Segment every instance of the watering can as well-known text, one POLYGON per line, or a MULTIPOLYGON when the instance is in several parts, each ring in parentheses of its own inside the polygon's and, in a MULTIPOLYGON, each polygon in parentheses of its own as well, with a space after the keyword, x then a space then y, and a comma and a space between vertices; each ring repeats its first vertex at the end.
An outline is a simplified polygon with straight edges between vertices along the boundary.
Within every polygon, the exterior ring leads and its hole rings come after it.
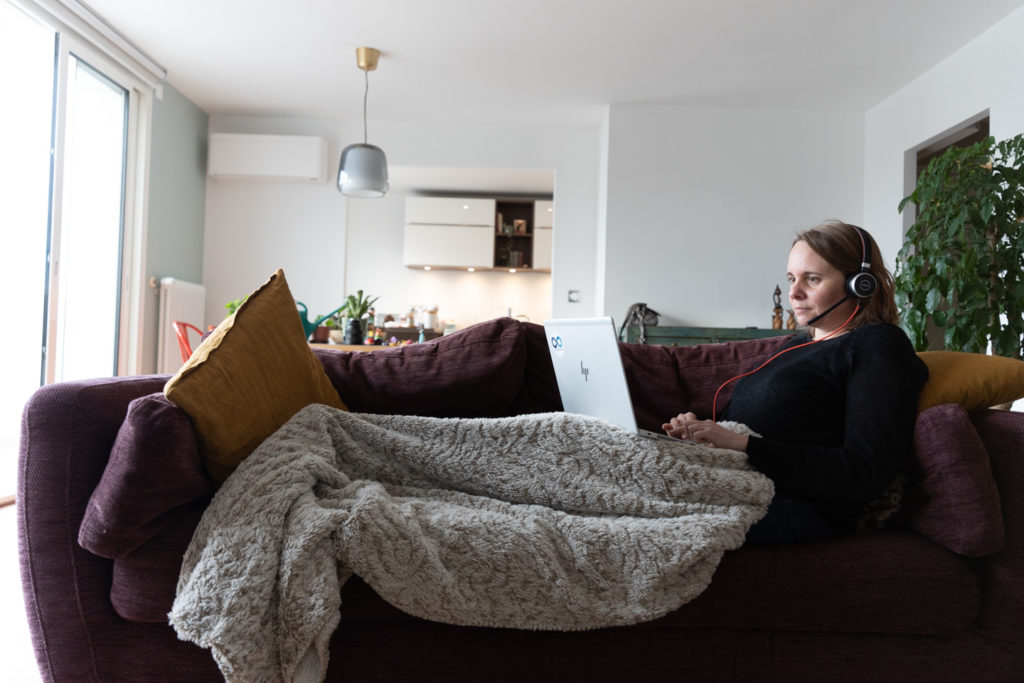
POLYGON ((314 321, 308 320, 308 310, 305 304, 297 301, 296 304, 297 305, 300 321, 303 327, 304 335, 308 338, 321 323, 326 320, 346 306, 344 304, 333 311, 325 315, 314 321))

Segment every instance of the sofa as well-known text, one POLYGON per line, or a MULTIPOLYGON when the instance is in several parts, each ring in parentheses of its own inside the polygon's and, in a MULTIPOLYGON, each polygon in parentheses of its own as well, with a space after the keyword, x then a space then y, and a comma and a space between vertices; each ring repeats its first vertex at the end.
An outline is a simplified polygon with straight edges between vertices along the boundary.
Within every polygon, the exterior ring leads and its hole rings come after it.
MULTIPOLYGON (((855 533, 791 545, 747 545, 725 554, 706 591, 665 618, 625 627, 569 632, 460 627, 412 617, 387 604, 356 576, 343 585, 341 623, 331 641, 328 680, 374 681, 701 680, 1024 680, 1024 414, 980 408, 955 392, 941 363, 931 364, 929 404, 921 403, 899 508, 886 504, 855 533)), ((179 639, 167 622, 183 553, 218 484, 204 468, 192 420, 162 393, 169 376, 152 375, 65 382, 40 388, 24 409, 19 459, 18 534, 24 597, 36 656, 44 680, 220 680, 222 676, 208 651, 179 639)), ((349 411, 451 417, 497 417, 562 410, 542 326, 502 317, 423 344, 364 353, 310 350, 349 411)), ((657 430, 666 416, 684 408, 710 416, 713 392, 723 381, 760 365, 785 337, 693 346, 620 345, 639 426, 657 430)))

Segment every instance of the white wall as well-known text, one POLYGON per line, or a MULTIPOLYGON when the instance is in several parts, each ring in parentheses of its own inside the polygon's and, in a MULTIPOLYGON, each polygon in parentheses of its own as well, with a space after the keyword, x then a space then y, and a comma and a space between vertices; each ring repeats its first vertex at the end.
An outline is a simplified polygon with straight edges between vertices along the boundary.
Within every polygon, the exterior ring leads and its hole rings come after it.
MULTIPOLYGON (((345 198, 332 183, 318 184, 208 180, 204 268, 209 323, 223 317, 223 304, 257 287, 277 266, 284 269, 294 296, 308 305, 311 314, 329 312, 347 294, 360 288, 382 297, 380 310, 392 310, 416 303, 441 305, 441 318, 454 318, 459 326, 505 313, 508 307, 535 320, 551 315, 590 315, 596 298, 594 227, 596 221, 599 147, 597 127, 453 125, 385 123, 371 125, 370 141, 385 149, 390 165, 536 169, 552 170, 555 174, 556 228, 553 234, 553 272, 550 278, 533 275, 434 273, 413 272, 401 266, 401 233, 405 201, 399 192, 379 200, 345 198), (582 290, 584 304, 567 304, 568 289, 582 290)), ((210 120, 210 132, 320 135, 328 140, 332 175, 342 147, 363 137, 361 123, 329 120, 215 115, 210 120)))
POLYGON ((850 113, 622 105, 610 107, 608 124, 607 235, 604 293, 606 311, 620 321, 630 303, 644 302, 663 315, 662 324, 735 327, 771 327, 772 294, 777 283, 782 289, 785 303, 785 265, 794 233, 832 217, 856 223, 861 222, 863 169, 862 116, 850 113))
POLYGON ((868 111, 865 122, 865 179, 864 214, 868 224, 876 228, 875 236, 886 254, 894 254, 901 244, 904 232, 904 221, 897 211, 898 202, 913 189, 913 169, 908 175, 905 162, 909 151, 918 149, 944 132, 987 110, 990 117, 990 132, 998 141, 1024 132, 1024 94, 1021 71, 1024 60, 1024 9, 1020 9, 912 82, 868 111))
MULTIPOLYGON (((378 311, 400 312, 411 304, 439 304, 441 318, 454 318, 459 327, 511 311, 531 318, 611 314, 619 321, 630 304, 642 300, 664 314, 663 323, 708 326, 770 326, 774 285, 784 285, 785 258, 794 233, 830 217, 861 221, 863 176, 862 118, 855 114, 652 106, 611 106, 601 127, 459 126, 384 123, 371 127, 371 141, 385 149, 391 165, 551 169, 555 175, 556 222, 551 279, 523 274, 410 271, 400 265, 404 196, 398 191, 378 200, 344 198, 331 183, 315 185, 208 180, 204 279, 211 323, 223 314, 222 304, 256 287, 275 267, 284 267, 294 295, 308 305, 312 314, 329 312, 348 293, 360 288, 382 297, 378 311), (581 290, 582 303, 567 303, 569 289, 581 290)), ((360 127, 328 120, 213 116, 210 132, 322 135, 329 140, 332 166, 343 145, 360 136, 360 127)))

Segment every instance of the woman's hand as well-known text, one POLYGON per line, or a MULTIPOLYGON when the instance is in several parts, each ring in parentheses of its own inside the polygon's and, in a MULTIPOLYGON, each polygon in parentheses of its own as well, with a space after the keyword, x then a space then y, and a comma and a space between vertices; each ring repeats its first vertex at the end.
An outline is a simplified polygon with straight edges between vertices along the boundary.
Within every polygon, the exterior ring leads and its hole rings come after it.
POLYGON ((700 421, 693 412, 679 414, 675 417, 670 418, 669 422, 663 424, 662 429, 671 437, 688 440, 692 440, 689 429, 689 425, 700 421))
POLYGON ((668 435, 678 438, 691 440, 697 443, 704 443, 716 448, 725 448, 745 452, 748 444, 748 436, 739 434, 725 428, 710 420, 699 420, 693 412, 682 413, 670 419, 668 423, 663 424, 662 428, 668 435))

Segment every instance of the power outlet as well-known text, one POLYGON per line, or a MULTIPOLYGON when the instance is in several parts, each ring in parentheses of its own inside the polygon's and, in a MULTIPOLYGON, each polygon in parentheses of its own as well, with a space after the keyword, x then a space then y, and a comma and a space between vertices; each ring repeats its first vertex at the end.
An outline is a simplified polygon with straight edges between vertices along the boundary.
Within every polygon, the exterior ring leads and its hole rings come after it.
POLYGON ((581 303, 581 294, 580 290, 568 290, 568 302, 573 303, 581 303))

